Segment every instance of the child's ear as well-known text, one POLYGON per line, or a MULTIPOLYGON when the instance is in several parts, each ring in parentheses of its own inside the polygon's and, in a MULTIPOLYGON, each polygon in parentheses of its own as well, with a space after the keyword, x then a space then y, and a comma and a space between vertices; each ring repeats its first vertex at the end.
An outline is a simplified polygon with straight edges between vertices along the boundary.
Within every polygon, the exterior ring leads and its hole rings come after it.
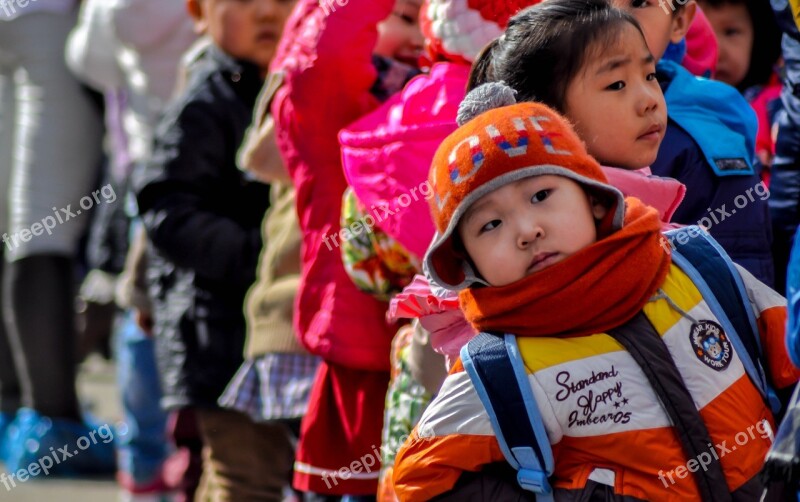
POLYGON ((196 34, 203 35, 207 28, 207 23, 203 5, 202 4, 203 0, 186 0, 185 3, 187 11, 194 21, 194 30, 196 34))
POLYGON ((670 39, 671 43, 679 43, 686 35, 696 14, 697 4, 693 0, 688 2, 682 8, 675 12, 672 16, 670 39))

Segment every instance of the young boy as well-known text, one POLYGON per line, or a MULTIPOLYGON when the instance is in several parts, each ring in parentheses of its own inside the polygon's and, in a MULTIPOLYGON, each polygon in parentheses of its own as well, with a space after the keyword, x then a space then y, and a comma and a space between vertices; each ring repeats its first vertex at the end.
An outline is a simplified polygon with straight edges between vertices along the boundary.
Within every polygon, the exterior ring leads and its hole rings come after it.
POLYGON ((773 267, 770 249, 771 236, 766 198, 759 175, 753 168, 757 119, 746 101, 735 89, 725 85, 692 77, 684 68, 672 62, 661 59, 670 42, 677 43, 684 38, 698 8, 694 0, 686 2, 675 0, 611 0, 614 6, 630 12, 640 24, 652 54, 658 61, 658 78, 665 96, 669 118, 667 130, 656 161, 651 167, 653 174, 677 179, 687 186, 686 197, 673 216, 673 221, 685 224, 702 223, 727 251, 735 262, 743 266, 768 286, 773 284, 773 267), (760 197, 752 196, 754 189, 760 197))
POLYGON ((227 0, 188 0, 186 5, 198 32, 206 34, 211 41, 188 66, 185 90, 169 108, 158 129, 152 159, 137 175, 134 181, 139 207, 152 247, 148 270, 154 306, 154 329, 164 393, 163 406, 169 409, 195 407, 199 430, 205 446, 203 499, 216 500, 280 500, 285 480, 279 475, 265 475, 263 465, 274 453, 257 449, 263 443, 255 439, 285 432, 281 425, 256 425, 245 415, 217 408, 217 400, 241 364, 245 337, 243 306, 246 291, 254 281, 257 261, 262 245, 260 226, 269 202, 269 186, 248 179, 236 166, 236 154, 252 116, 252 110, 293 3, 282 0, 235 1, 227 0))
MULTIPOLYGON (((757 476, 768 448, 773 416, 726 338, 721 353, 694 344, 690 332, 719 322, 693 283, 663 248, 657 211, 609 185, 603 172, 562 117, 541 104, 523 103, 490 110, 465 124, 443 142, 434 159, 430 179, 435 194, 432 211, 438 234, 424 259, 434 282, 459 292, 466 318, 481 332, 513 334, 553 452, 554 470, 551 479, 557 500, 713 500, 723 492, 748 497, 759 492, 757 476), (690 460, 688 445, 733 444, 736 433, 758 431, 715 460, 708 451, 709 463, 690 476, 674 474, 690 460), (614 333, 635 335, 637 353, 625 349, 614 333)), ((495 436, 489 416, 460 360, 397 457, 394 480, 400 500, 520 500, 532 495, 518 487, 495 436)), ((798 379, 798 372, 790 365, 783 346, 785 300, 739 268, 751 297, 775 384, 784 388, 798 379)), ((704 331, 694 337, 705 342, 704 331)))

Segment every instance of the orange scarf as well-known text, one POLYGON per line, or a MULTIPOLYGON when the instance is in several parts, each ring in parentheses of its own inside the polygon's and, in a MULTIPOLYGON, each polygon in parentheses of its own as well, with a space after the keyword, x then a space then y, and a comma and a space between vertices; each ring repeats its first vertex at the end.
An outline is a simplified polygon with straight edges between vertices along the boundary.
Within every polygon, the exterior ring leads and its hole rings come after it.
POLYGON ((507 333, 523 336, 574 336, 601 333, 623 324, 639 312, 664 281, 670 264, 669 246, 661 246, 660 219, 657 211, 634 198, 627 198, 624 223, 622 228, 559 263, 505 286, 468 288, 460 293, 460 302, 466 318, 477 330, 507 333))

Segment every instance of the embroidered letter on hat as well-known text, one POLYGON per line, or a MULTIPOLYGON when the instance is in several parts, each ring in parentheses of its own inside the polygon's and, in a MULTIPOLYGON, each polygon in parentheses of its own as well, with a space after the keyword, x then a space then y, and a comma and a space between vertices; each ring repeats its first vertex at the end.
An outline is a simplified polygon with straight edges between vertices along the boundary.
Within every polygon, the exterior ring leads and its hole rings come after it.
MULTIPOLYGON (((438 193, 435 194, 435 200, 438 210, 441 211, 447 201, 449 197, 449 193, 450 192, 446 193, 443 199, 439 197, 438 193)), ((434 186, 434 191, 436 191, 436 186, 434 186)))
POLYGON ((556 132, 549 132, 541 126, 540 122, 545 122, 550 121, 550 117, 540 116, 529 118, 532 124, 538 133, 547 152, 552 154, 565 155, 571 155, 571 152, 567 150, 558 150, 553 146, 551 138, 561 136, 561 134, 556 132))
POLYGON ((520 155, 524 155, 527 151, 529 136, 523 120, 520 118, 514 118, 512 122, 519 136, 519 139, 516 147, 512 146, 510 142, 506 138, 494 125, 487 126, 486 130, 489 135, 500 148, 511 157, 515 157, 520 155))
POLYGON ((476 135, 472 135, 459 142, 452 150, 449 157, 449 171, 451 180, 455 184, 459 184, 471 178, 480 168, 484 162, 485 158, 480 141, 480 137, 476 135), (470 145, 470 150, 471 168, 467 174, 462 176, 457 164, 457 154, 460 147, 466 143, 470 145))

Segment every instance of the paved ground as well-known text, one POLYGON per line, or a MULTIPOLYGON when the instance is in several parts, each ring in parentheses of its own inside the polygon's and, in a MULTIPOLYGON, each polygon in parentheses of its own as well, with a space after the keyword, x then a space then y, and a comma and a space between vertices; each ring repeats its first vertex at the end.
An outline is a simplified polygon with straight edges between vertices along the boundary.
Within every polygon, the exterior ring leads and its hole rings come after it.
MULTIPOLYGON (((31 502, 115 502, 119 496, 113 479, 83 480, 44 479, 19 484, 9 491, 0 483, 0 501, 31 502)), ((79 390, 84 401, 90 403, 94 414, 107 423, 115 423, 121 418, 121 414, 117 390, 115 384, 114 369, 113 365, 99 358, 92 357, 83 367, 79 379, 79 390)))

